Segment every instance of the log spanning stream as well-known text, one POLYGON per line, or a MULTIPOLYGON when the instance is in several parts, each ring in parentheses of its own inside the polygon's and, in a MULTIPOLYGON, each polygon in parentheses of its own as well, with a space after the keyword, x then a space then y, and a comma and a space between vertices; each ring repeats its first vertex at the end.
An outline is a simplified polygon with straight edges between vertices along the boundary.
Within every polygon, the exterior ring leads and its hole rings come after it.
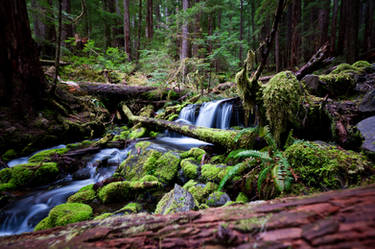
MULTIPOLYGON (((0 210, 0 236, 10 235, 33 231, 34 227, 44 218, 48 215, 49 211, 55 206, 66 202, 67 198, 83 187, 103 180, 113 175, 116 169, 126 158, 134 143, 122 150, 115 148, 104 149, 91 157, 84 168, 75 173, 48 185, 39 187, 30 193, 9 204, 0 210), (105 160, 109 167, 101 168, 96 166, 105 160)), ((238 113, 233 113, 233 103, 225 99, 216 101, 204 103, 201 106, 197 105, 188 105, 180 111, 179 119, 175 121, 194 125, 213 128, 228 129, 232 126, 240 125, 239 117, 238 113)), ((167 149, 172 147, 179 150, 183 150, 208 144, 202 141, 166 131, 164 135, 150 141, 167 149)), ((7 167, 12 167, 20 164, 27 163, 30 157, 23 157, 9 162, 7 167)), ((49 149, 66 147, 64 145, 60 145, 49 149)))

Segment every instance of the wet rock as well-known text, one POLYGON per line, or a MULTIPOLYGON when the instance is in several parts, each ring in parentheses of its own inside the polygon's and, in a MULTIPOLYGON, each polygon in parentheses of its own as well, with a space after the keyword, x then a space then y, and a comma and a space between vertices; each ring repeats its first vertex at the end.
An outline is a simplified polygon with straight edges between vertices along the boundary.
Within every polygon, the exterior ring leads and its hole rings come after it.
POLYGON ((364 139, 364 140, 361 147, 362 147, 362 149, 375 153, 375 116, 373 116, 360 121, 357 125, 357 127, 359 130, 364 139))
POLYGON ((310 74, 311 75, 307 75, 301 80, 305 82, 305 86, 308 91, 312 94, 317 95, 321 95, 323 90, 324 90, 324 86, 325 84, 321 81, 320 81, 318 76, 310 74))
POLYGON ((365 95, 365 96, 361 102, 359 106, 359 110, 362 112, 375 112, 375 90, 372 90, 372 91, 365 95))
POLYGON ((216 207, 221 206, 230 201, 231 201, 229 195, 225 193, 220 191, 216 191, 211 194, 210 195, 207 200, 206 203, 208 206, 212 207, 216 207))
POLYGON ((163 214, 163 215, 176 213, 179 212, 186 212, 190 210, 192 210, 196 207, 194 199, 191 193, 190 193, 177 184, 175 184, 174 189, 168 193, 164 195, 157 205, 157 207, 155 211, 155 214, 163 214))
POLYGON ((90 168, 82 168, 78 170, 72 174, 73 179, 76 180, 82 180, 90 178, 90 168))

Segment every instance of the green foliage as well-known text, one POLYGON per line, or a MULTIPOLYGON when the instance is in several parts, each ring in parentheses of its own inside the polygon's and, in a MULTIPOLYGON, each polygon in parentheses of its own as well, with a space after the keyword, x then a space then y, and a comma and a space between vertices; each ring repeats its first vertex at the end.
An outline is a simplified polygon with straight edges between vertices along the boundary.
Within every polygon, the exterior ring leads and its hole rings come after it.
POLYGON ((93 184, 81 188, 77 193, 76 193, 70 196, 67 201, 69 203, 83 203, 87 204, 93 201, 96 197, 96 193, 94 189, 93 188, 93 184))

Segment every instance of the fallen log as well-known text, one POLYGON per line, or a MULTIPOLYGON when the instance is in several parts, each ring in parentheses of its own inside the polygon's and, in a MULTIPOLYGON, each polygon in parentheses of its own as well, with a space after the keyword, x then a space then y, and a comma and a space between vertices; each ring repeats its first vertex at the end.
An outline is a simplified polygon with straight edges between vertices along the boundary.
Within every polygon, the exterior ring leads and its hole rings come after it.
POLYGON ((137 116, 133 115, 130 109, 126 105, 122 105, 122 110, 129 120, 135 123, 140 123, 144 126, 153 128, 158 127, 163 129, 167 129, 181 134, 187 136, 191 137, 210 143, 220 146, 229 150, 240 148, 251 148, 257 136, 254 132, 250 131, 250 130, 243 132, 232 130, 226 130, 211 128, 202 127, 174 122, 159 119, 149 118, 141 116, 137 116))
POLYGON ((184 95, 184 92, 172 89, 161 89, 156 87, 140 86, 131 86, 120 84, 113 84, 93 82, 81 82, 63 81, 61 82, 69 86, 69 92, 75 92, 81 94, 86 94, 108 99, 117 100, 129 100, 140 99, 152 101, 158 101, 169 98, 176 99, 184 95))
POLYGON ((87 221, 47 230, 4 237, 0 237, 0 249, 27 248, 31 249, 56 248, 203 248, 347 248, 372 248, 375 243, 374 221, 375 217, 375 185, 359 188, 327 192, 303 198, 297 197, 237 205, 219 208, 212 208, 199 211, 192 211, 170 215, 158 215, 142 214, 117 216, 101 220, 87 221))

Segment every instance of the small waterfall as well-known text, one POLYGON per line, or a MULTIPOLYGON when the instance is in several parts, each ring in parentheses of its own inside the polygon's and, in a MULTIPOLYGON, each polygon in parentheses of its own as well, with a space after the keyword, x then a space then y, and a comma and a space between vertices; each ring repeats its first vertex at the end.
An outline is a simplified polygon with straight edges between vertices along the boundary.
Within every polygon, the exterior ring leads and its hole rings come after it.
POLYGON ((226 102, 222 104, 220 112, 216 115, 216 128, 225 129, 229 129, 230 127, 231 120, 232 116, 233 105, 230 103, 226 102))
POLYGON ((197 105, 190 104, 188 105, 182 109, 179 115, 179 120, 185 120, 193 124, 195 123, 196 119, 196 115, 195 115, 197 107, 197 105))
POLYGON ((46 217, 51 209, 55 206, 66 202, 67 198, 83 187, 96 182, 100 181, 113 175, 114 171, 121 162, 126 159, 131 147, 130 145, 127 149, 123 150, 115 149, 104 149, 94 155, 86 165, 86 167, 89 171, 89 178, 82 180, 72 180, 72 176, 69 175, 64 179, 50 185, 41 187, 36 191, 14 202, 3 210, 0 215, 0 236, 9 235, 32 231, 36 224, 46 217), (98 167, 99 164, 106 166, 107 167, 98 167), (54 184, 55 186, 51 189, 54 184))

